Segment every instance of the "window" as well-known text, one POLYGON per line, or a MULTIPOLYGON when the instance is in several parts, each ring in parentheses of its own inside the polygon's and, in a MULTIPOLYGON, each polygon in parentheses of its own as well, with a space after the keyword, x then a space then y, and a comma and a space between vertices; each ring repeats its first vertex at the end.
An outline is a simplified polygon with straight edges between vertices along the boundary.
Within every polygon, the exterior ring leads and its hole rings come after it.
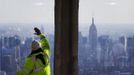
POLYGON ((22 66, 24 63, 26 57, 28 56, 31 51, 30 50, 31 44, 33 37, 36 39, 36 35, 35 37, 34 34, 33 28, 35 27, 39 27, 44 34, 45 34, 49 41, 51 45, 51 62, 52 72, 53 70, 53 59, 54 53, 53 55, 54 49, 54 0, 0 0, 0 75, 15 75, 15 72, 20 68, 22 68, 22 66))
POLYGON ((127 75, 133 75, 133 73, 132 69, 134 69, 134 65, 133 67, 134 62, 133 57, 134 49, 133 45, 134 45, 134 21, 133 23, 134 17, 134 10, 133 12, 134 4, 133 6, 134 1, 132 0, 80 0, 79 17, 79 75, 90 75, 88 74, 95 75, 120 75, 124 74, 127 75))

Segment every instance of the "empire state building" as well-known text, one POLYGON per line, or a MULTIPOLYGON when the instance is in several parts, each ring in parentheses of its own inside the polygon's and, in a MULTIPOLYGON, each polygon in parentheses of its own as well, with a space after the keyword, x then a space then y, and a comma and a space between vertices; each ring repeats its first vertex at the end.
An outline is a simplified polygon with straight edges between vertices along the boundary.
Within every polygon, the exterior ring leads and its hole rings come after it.
POLYGON ((89 30, 89 45, 90 49, 93 54, 95 53, 96 56, 97 48, 97 31, 96 27, 94 23, 94 18, 92 18, 92 23, 89 30))

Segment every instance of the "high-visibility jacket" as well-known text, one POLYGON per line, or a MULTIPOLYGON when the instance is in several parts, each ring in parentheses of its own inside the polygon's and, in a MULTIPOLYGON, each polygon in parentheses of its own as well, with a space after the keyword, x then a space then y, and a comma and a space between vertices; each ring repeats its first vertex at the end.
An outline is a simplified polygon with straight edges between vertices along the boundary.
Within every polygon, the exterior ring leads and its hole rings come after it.
POLYGON ((39 35, 42 48, 43 52, 40 52, 29 55, 26 59, 26 61, 23 68, 17 72, 17 75, 50 75, 50 64, 49 60, 50 56, 50 47, 48 42, 44 35, 40 34, 42 35, 39 35), (45 66, 40 59, 36 59, 36 56, 40 54, 42 54, 44 59, 46 63, 45 66))

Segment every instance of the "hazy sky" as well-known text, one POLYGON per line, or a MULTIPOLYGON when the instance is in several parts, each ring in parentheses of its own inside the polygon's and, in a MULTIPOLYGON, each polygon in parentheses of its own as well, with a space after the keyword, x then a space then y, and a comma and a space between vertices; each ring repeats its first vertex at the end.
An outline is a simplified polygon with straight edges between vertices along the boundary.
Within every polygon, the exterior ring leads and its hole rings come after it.
POLYGON ((95 17, 95 21, 99 23, 130 23, 134 24, 134 0, 80 0, 80 22, 84 23, 87 22, 85 23, 91 22, 91 16, 94 16, 95 17))
POLYGON ((46 23, 50 23, 54 21, 53 19, 54 13, 54 0, 0 0, 0 24, 1 22, 8 23, 6 22, 11 23, 31 23, 35 22, 36 23, 40 22, 43 23, 41 22, 46 23))
MULTIPOLYGON (((19 23, 26 23, 39 22, 50 23, 54 22, 54 0, 0 0, 0 23, 19 23)), ((79 19, 80 23, 87 23, 91 22, 91 17, 94 16, 97 23, 130 23, 134 24, 134 0, 80 0, 80 5, 79 19)))

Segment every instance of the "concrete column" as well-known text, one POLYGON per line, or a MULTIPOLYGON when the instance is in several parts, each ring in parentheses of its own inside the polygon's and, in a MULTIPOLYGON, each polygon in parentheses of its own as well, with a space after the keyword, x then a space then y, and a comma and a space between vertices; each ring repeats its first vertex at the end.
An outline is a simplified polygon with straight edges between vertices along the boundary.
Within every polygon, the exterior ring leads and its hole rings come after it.
POLYGON ((55 57, 54 60, 54 75, 78 75, 78 12, 79 0, 55 0, 55 48, 54 52, 55 50, 54 57, 55 57))

